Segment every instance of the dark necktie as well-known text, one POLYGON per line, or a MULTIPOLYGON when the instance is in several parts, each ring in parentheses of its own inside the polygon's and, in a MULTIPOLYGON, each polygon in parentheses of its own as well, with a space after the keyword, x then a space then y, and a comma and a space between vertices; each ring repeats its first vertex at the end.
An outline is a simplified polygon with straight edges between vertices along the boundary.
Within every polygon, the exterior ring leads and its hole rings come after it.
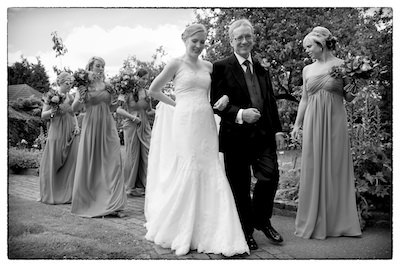
POLYGON ((250 61, 246 60, 243 63, 246 67, 245 77, 251 101, 255 108, 256 108, 260 111, 262 111, 262 105, 263 102, 259 86, 256 83, 255 79, 256 79, 255 75, 251 73, 250 65, 250 61))

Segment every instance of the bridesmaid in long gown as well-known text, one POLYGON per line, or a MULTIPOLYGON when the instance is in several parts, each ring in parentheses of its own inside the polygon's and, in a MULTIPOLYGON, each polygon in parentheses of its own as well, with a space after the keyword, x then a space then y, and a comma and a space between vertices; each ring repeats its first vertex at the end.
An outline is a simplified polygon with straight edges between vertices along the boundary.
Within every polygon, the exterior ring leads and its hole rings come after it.
POLYGON ((74 78, 67 72, 62 72, 57 76, 58 91, 60 95, 64 95, 65 99, 58 110, 54 109, 45 101, 42 112, 42 119, 50 119, 50 126, 48 131, 48 135, 41 162, 39 171, 40 181, 40 201, 47 204, 62 204, 71 203, 77 152, 79 141, 79 129, 77 120, 72 110, 71 105, 73 101, 73 97, 69 93, 74 78))
POLYGON ((151 128, 149 119, 149 115, 154 114, 154 111, 151 106, 150 98, 146 89, 144 88, 149 78, 148 70, 142 69, 136 72, 139 79, 137 87, 123 98, 127 101, 117 108, 117 113, 125 118, 122 123, 122 127, 124 131, 125 159, 124 160, 124 173, 126 189, 127 194, 133 196, 143 196, 146 183, 148 160, 149 146, 150 148, 151 128))
POLYGON ((218 138, 213 111, 208 98, 211 81, 212 63, 198 58, 203 49, 206 36, 206 31, 203 25, 195 24, 186 28, 182 36, 186 49, 185 55, 170 62, 153 82, 150 88, 150 95, 162 102, 157 108, 149 155, 148 177, 146 190, 145 211, 147 233, 145 238, 163 247, 173 249, 177 255, 184 255, 192 249, 199 252, 221 254, 228 256, 249 252, 249 250, 241 225, 230 186, 218 155, 218 138), (161 92, 161 88, 174 77, 176 97, 176 102, 161 92))
MULTIPOLYGON (((127 201, 123 177, 122 162, 119 137, 117 132, 116 123, 112 115, 111 111, 116 109, 117 105, 114 100, 116 97, 107 90, 104 80, 104 67, 105 63, 103 59, 99 57, 92 57, 89 61, 86 70, 93 72, 96 78, 92 81, 88 87, 87 100, 85 103, 86 113, 83 119, 82 125, 81 140, 79 145, 76 168, 71 211, 74 214, 84 217, 96 217, 108 215, 122 217, 126 215, 122 213, 127 201)), ((83 93, 83 88, 78 89, 73 105, 73 110, 80 110, 82 104, 80 100, 83 93)))
POLYGON ((347 79, 335 78, 329 74, 333 66, 339 66, 343 61, 333 55, 332 51, 335 47, 335 39, 327 28, 317 27, 304 38, 303 44, 307 53, 316 61, 303 69, 303 93, 294 127, 292 134, 292 138, 298 138, 300 128, 303 123, 303 138, 299 201, 298 209, 295 224, 295 235, 305 238, 324 239, 330 236, 360 236, 361 232, 356 204, 353 166, 347 127, 347 117, 343 99, 350 102, 356 96, 347 90, 348 86, 344 87, 344 83, 348 83, 347 79))

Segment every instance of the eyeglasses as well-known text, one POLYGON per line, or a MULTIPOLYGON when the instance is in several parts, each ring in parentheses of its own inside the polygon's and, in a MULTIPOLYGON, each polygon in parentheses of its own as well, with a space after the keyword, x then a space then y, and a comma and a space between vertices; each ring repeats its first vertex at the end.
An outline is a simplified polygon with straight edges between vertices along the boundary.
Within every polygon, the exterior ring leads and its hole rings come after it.
POLYGON ((241 42, 245 39, 247 40, 245 41, 249 41, 253 40, 253 36, 251 35, 241 35, 241 36, 233 38, 235 41, 240 42, 241 42))

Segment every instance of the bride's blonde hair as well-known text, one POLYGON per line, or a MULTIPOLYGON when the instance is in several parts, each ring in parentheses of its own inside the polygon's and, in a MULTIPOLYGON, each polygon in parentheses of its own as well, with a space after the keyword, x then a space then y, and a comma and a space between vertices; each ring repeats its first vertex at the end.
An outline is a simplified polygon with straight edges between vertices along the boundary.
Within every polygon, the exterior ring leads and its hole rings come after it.
POLYGON ((188 26, 182 34, 181 37, 183 41, 186 41, 187 39, 188 38, 199 32, 204 32, 206 35, 207 31, 204 25, 200 24, 193 24, 189 26, 188 26))

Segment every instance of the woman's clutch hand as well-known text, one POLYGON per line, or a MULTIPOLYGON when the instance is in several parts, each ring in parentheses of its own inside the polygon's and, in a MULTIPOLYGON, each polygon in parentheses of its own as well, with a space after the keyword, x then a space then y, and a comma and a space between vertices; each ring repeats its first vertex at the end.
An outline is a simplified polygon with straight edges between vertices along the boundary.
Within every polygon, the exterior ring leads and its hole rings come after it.
POLYGON ((290 134, 290 135, 293 140, 298 140, 300 138, 301 134, 301 132, 300 127, 296 126, 295 125, 293 129, 290 134))
POLYGON ((135 124, 140 125, 141 123, 141 119, 139 117, 133 116, 132 115, 131 119, 135 124))
POLYGON ((75 135, 79 135, 80 133, 80 129, 77 125, 77 127, 75 127, 74 132, 75 135))
POLYGON ((213 107, 214 109, 218 109, 219 111, 223 111, 229 103, 229 97, 227 95, 223 95, 214 105, 213 107))

